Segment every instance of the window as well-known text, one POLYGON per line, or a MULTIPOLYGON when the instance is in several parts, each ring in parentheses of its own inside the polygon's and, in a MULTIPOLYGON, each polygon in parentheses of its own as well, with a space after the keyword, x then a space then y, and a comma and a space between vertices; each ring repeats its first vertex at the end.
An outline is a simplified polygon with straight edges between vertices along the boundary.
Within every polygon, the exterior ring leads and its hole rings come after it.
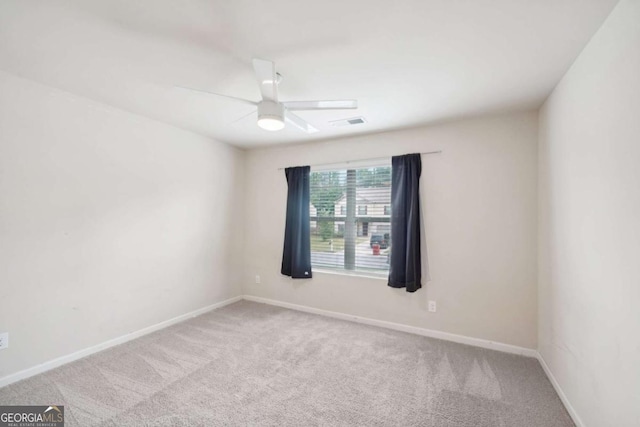
POLYGON ((312 171, 310 176, 311 222, 311 261, 313 267, 318 268, 373 273, 377 273, 386 276, 389 268, 388 257, 391 246, 389 207, 391 203, 391 166, 322 171, 312 171))
POLYGON ((385 205, 384 208, 383 214, 385 215, 389 215, 391 214, 391 210, 389 205, 385 205))

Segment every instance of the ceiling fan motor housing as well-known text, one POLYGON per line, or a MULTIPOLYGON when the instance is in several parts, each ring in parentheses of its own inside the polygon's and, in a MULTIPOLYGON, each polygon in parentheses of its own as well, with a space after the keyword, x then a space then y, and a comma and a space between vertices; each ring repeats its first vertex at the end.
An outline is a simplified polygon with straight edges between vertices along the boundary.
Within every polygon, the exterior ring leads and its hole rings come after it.
POLYGON ((277 120, 284 121, 284 107, 282 104, 272 101, 261 101, 258 105, 258 119, 273 119, 277 120))
POLYGON ((258 126, 269 131, 276 131, 284 128, 284 106, 278 102, 267 100, 258 103, 258 126))

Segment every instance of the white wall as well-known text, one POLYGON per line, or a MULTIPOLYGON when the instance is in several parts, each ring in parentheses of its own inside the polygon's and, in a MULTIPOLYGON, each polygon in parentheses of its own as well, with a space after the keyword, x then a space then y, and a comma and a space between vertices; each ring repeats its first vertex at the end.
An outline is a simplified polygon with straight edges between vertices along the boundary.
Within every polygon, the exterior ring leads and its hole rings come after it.
POLYGON ((559 84, 540 111, 539 204, 540 211, 539 282, 539 350, 584 426, 640 426, 640 83, 640 0, 623 0, 614 10, 559 84))
POLYGON ((246 213, 244 288, 246 294, 333 311, 491 340, 531 348, 537 345, 536 315, 537 311, 537 113, 527 112, 440 124, 436 126, 291 146, 247 151, 246 166, 246 213), (414 294, 388 287, 384 280, 314 272, 314 279, 295 281, 280 275, 286 204, 286 179, 278 167, 325 163, 443 149, 443 154, 423 156, 422 196, 432 281, 414 294), (427 311, 427 299, 437 300, 438 312, 434 314, 427 311), (261 284, 254 284, 256 274, 261 275, 261 284))
POLYGON ((0 72, 0 332, 10 332, 10 349, 0 351, 0 378, 51 359, 68 354, 240 294, 238 270, 240 266, 242 198, 237 189, 242 188, 244 152, 206 138, 0 72))

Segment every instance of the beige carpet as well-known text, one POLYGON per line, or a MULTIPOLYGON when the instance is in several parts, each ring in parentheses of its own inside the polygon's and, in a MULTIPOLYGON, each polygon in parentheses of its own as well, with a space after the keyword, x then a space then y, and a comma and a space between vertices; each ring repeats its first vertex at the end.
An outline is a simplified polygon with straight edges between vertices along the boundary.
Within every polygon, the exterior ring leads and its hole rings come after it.
POLYGON ((246 301, 242 301, 13 385, 0 389, 0 404, 64 404, 68 426, 314 426, 544 426, 574 426, 537 360, 289 310, 246 301))

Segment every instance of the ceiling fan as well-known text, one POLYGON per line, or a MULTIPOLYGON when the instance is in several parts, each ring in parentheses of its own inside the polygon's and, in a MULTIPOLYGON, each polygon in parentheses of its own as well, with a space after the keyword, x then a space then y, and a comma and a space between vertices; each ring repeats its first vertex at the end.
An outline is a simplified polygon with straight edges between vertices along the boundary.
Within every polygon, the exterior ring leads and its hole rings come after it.
POLYGON ((278 100, 277 87, 283 77, 275 71, 275 64, 271 61, 260 59, 253 59, 253 66, 261 93, 262 99, 258 102, 236 97, 192 88, 179 87, 183 89, 191 90, 232 99, 256 106, 258 115, 257 123, 263 130, 276 131, 284 128, 285 122, 307 133, 315 133, 319 130, 291 111, 314 110, 357 109, 357 100, 298 101, 282 102, 278 100))

